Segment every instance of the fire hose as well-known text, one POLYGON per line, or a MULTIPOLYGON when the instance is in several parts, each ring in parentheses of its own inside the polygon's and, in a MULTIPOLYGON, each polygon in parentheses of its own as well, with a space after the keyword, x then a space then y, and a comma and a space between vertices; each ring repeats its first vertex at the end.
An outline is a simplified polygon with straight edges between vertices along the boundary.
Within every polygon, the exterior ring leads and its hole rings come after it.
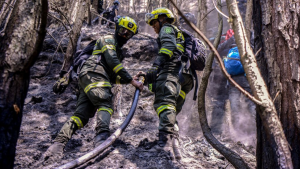
MULTIPOLYGON (((134 96, 132 105, 130 110, 125 120, 119 128, 106 140, 100 145, 94 149, 83 156, 72 161, 68 163, 58 167, 55 169, 68 169, 73 168, 82 164, 88 161, 96 156, 107 148, 114 143, 114 142, 123 132, 126 128, 130 122, 133 116, 136 109, 139 97, 140 90, 138 89, 136 89, 134 96)), ((141 75, 139 81, 143 83, 144 83, 145 78, 142 76, 141 75)))

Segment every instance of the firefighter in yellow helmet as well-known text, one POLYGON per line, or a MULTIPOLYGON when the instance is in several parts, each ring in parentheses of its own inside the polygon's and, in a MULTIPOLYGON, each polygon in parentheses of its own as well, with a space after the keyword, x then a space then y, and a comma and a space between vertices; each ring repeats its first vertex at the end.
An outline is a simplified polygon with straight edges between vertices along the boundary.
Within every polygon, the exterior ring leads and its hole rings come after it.
POLYGON ((184 73, 183 71, 189 71, 183 69, 183 64, 180 59, 184 51, 184 44, 185 40, 181 31, 174 25, 175 19, 173 14, 168 8, 158 8, 145 15, 145 19, 146 23, 153 27, 154 31, 159 35, 158 40, 159 52, 152 66, 148 71, 146 75, 149 90, 152 90, 155 94, 154 107, 159 117, 159 136, 158 145, 154 146, 158 149, 166 151, 170 153, 171 158, 181 159, 181 155, 179 150, 178 129, 176 118, 182 107, 185 99, 185 95, 193 88, 193 77, 188 73, 184 73))
MULTIPOLYGON (((124 58, 122 55, 121 47, 134 35, 138 33, 138 27, 135 21, 129 17, 120 17, 116 22, 116 29, 114 35, 106 35, 99 38, 94 46, 92 55, 89 56, 83 55, 77 59, 74 65, 75 70, 78 74, 79 79, 78 82, 80 93, 78 98, 76 111, 70 119, 65 123, 55 139, 54 144, 50 146, 45 154, 45 157, 53 156, 63 152, 65 146, 75 132, 77 130, 84 127, 88 122, 90 118, 94 116, 96 111, 97 124, 95 129, 96 135, 94 142, 95 146, 98 146, 108 138, 110 134, 109 125, 111 116, 113 113, 111 83, 118 84, 127 84, 129 83, 141 90, 143 89, 143 84, 133 79, 131 75, 127 72, 121 63, 124 58)), ((61 93, 66 87, 60 88, 61 85, 54 85, 53 90, 57 93, 61 93)))

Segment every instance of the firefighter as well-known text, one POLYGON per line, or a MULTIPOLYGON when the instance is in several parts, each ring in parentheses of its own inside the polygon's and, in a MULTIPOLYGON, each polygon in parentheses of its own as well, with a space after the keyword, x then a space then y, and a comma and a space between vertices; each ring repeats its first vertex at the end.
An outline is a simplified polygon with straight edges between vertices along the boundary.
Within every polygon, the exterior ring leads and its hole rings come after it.
MULTIPOLYGON (((88 122, 89 118, 92 118, 96 111, 97 124, 95 129, 96 131, 96 136, 94 139, 94 145, 97 146, 103 142, 109 137, 110 133, 109 125, 111 116, 113 113, 111 83, 122 84, 127 84, 129 83, 142 90, 144 85, 140 82, 133 79, 130 74, 126 71, 121 62, 124 58, 122 55, 121 47, 134 35, 138 33, 138 27, 135 21, 129 17, 120 17, 116 22, 116 27, 115 34, 103 36, 99 39, 97 41, 94 47, 93 54, 82 63, 77 69, 79 79, 78 82, 80 92, 78 98, 76 111, 70 119, 65 123, 55 139, 54 144, 49 147, 46 153, 46 156, 52 156, 55 154, 62 153, 66 144, 71 138, 75 131, 84 127, 88 122)), ((54 92, 60 93, 66 88, 59 85, 55 84, 53 88, 54 92)))
POLYGON ((186 95, 193 87, 193 78, 190 73, 190 71, 185 69, 185 65, 180 59, 184 51, 184 37, 181 31, 173 24, 175 20, 174 16, 170 10, 166 8, 158 8, 153 11, 145 15, 145 22, 150 25, 159 36, 157 40, 159 48, 159 52, 151 68, 146 72, 146 78, 149 90, 153 91, 155 95, 154 107, 159 117, 159 136, 158 145, 155 146, 156 149, 168 152, 171 158, 181 159, 181 155, 179 150, 178 129, 176 118, 177 115, 181 110, 185 100, 186 95))
MULTIPOLYGON (((113 22, 118 15, 119 6, 120 2, 117 0, 115 0, 113 4, 113 7, 112 5, 109 9, 108 7, 107 19, 113 22)), ((108 24, 109 28, 111 28, 114 26, 112 25, 114 24, 110 23, 108 24)))

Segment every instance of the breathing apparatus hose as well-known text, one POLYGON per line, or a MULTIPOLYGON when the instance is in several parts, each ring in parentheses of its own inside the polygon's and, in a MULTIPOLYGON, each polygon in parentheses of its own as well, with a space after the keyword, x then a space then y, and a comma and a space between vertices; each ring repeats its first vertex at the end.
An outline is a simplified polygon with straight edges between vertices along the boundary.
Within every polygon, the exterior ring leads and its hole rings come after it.
MULTIPOLYGON (((136 89, 134 96, 133 102, 130 110, 125 120, 119 128, 106 140, 100 145, 93 150, 89 152, 83 156, 72 161, 68 163, 58 167, 55 169, 68 169, 73 168, 82 164, 88 161, 96 156, 100 153, 102 152, 108 147, 113 144, 115 140, 119 137, 126 128, 130 122, 133 116, 136 109, 139 97, 140 90, 138 89, 136 89)), ((141 75, 139 81, 143 83, 144 83, 144 77, 142 76, 141 75)))

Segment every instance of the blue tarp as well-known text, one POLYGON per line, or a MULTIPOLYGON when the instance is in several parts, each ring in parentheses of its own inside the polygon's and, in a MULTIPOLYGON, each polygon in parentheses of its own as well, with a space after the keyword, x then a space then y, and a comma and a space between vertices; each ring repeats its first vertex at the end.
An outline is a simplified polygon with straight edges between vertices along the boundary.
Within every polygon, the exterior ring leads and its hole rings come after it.
POLYGON ((238 49, 239 48, 235 47, 231 49, 230 49, 227 55, 227 58, 223 59, 224 64, 227 71, 230 75, 236 75, 243 74, 245 73, 242 65, 240 61, 238 60, 233 60, 236 59, 240 59, 240 55, 239 54, 238 49), (234 58, 235 59, 230 59, 230 58, 234 58))

